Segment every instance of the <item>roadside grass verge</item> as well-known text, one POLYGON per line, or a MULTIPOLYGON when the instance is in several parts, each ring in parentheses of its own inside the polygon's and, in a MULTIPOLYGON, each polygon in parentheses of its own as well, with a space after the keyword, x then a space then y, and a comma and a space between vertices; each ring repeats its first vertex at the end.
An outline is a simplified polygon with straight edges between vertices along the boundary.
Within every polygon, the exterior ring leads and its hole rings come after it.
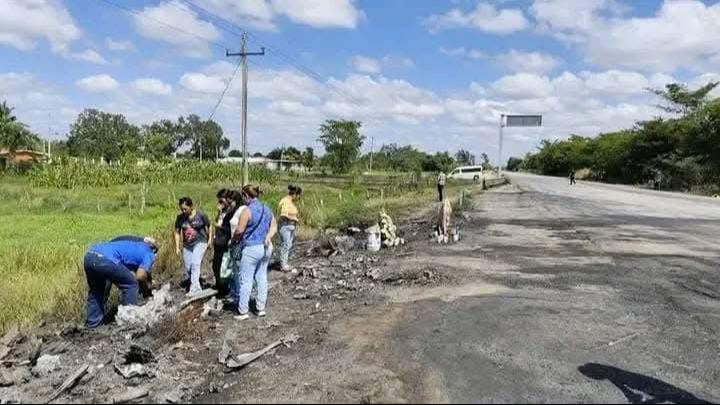
MULTIPOLYGON (((0 239, 0 277, 4 280, 0 298, 0 336, 12 326, 32 327, 41 320, 82 321, 85 312, 86 284, 82 263, 84 253, 90 245, 122 235, 153 235, 163 243, 154 274, 156 281, 177 277, 180 273, 180 262, 173 252, 172 224, 177 213, 177 198, 189 195, 211 219, 215 214, 215 194, 217 190, 231 185, 216 183, 181 184, 170 186, 155 186, 144 189, 141 185, 103 188, 79 188, 72 190, 30 187, 23 177, 1 177, 0 198, 5 204, 0 216, 5 231, 0 239)), ((345 182, 337 182, 307 185, 304 199, 299 204, 303 223, 301 238, 313 238, 323 229, 375 223, 381 210, 385 210, 395 218, 423 210, 435 200, 435 190, 425 185, 410 189, 389 186, 384 190, 345 182)), ((267 186, 262 200, 272 207, 286 194, 286 186, 267 186)), ((465 185, 454 185, 448 190, 456 195, 465 185)), ((303 186, 301 178, 297 183, 303 186)))

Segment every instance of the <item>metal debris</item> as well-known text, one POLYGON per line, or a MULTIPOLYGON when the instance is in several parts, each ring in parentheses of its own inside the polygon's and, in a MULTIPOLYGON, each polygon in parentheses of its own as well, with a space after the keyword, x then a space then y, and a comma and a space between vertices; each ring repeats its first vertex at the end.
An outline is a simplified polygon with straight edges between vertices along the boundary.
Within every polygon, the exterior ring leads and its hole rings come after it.
POLYGON ((233 370, 238 370, 250 364, 277 347, 281 345, 286 345, 297 342, 300 338, 299 336, 294 334, 286 337, 271 344, 260 350, 255 352, 242 354, 238 356, 229 355, 224 364, 227 368, 233 370))
POLYGON ((135 363, 128 366, 122 367, 115 365, 116 371, 126 379, 131 379, 135 377, 149 376, 148 372, 142 364, 135 363))

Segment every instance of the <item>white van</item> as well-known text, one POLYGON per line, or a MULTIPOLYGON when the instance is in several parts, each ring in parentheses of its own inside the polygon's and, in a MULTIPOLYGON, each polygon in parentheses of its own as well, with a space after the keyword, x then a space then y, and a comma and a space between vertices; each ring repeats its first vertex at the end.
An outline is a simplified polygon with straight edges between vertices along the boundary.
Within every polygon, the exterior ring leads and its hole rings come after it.
POLYGON ((478 183, 483 177, 483 166, 465 166, 454 169, 449 175, 449 178, 453 179, 468 180, 472 180, 478 183))

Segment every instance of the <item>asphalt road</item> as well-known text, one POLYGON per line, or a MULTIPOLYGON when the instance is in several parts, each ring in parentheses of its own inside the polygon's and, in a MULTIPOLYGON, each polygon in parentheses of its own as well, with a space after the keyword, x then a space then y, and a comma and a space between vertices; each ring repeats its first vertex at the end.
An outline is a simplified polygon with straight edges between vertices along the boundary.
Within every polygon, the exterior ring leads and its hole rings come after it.
POLYGON ((580 182, 572 187, 563 179, 511 174, 513 184, 476 196, 474 209, 466 212, 461 243, 444 247, 427 242, 416 242, 417 256, 397 259, 388 266, 420 268, 445 275, 446 283, 432 287, 388 289, 382 304, 359 307, 349 316, 330 322, 322 347, 307 353, 296 365, 282 370, 282 378, 266 377, 273 386, 272 395, 247 388, 229 399, 236 401, 350 402, 571 403, 700 403, 720 401, 720 200, 580 182))

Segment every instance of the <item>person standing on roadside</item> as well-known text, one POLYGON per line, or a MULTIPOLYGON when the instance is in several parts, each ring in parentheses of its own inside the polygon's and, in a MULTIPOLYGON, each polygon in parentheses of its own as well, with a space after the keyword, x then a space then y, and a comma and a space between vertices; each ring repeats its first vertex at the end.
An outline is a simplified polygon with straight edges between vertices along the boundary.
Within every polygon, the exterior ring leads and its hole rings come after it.
POLYGON ((570 176, 569 174, 570 180, 570 185, 575 185, 576 183, 576 173, 574 169, 571 169, 570 172, 570 176))
POLYGON ((238 306, 238 315, 235 319, 241 321, 249 319, 250 305, 250 297, 254 284, 257 284, 256 308, 258 317, 265 317, 269 285, 268 287, 267 273, 273 250, 272 240, 277 232, 277 222, 271 209, 259 200, 261 193, 259 187, 252 185, 246 185, 242 191, 247 208, 242 212, 238 226, 233 235, 233 257, 240 260, 240 266, 235 266, 236 294, 236 302, 238 306))
POLYGON ((179 200, 179 206, 181 213, 177 216, 175 224, 175 235, 176 253, 178 256, 182 255, 187 277, 189 281, 189 295, 197 294, 202 291, 200 280, 201 272, 201 267, 208 245, 210 238, 210 229, 211 223, 206 215, 195 208, 192 199, 184 197, 179 200))
POLYGON ((116 285, 121 291, 121 305, 137 305, 141 286, 149 291, 152 287, 150 275, 156 260, 158 245, 155 239, 149 237, 145 238, 126 236, 112 241, 95 245, 90 248, 84 258, 84 269, 88 285, 87 312, 87 328, 94 329, 102 326, 105 322, 107 302, 109 298, 112 285, 116 285))
POLYGON ((299 211, 295 203, 302 197, 303 191, 300 187, 290 185, 288 188, 288 195, 280 201, 278 208, 280 220, 279 223, 279 233, 282 241, 280 254, 281 266, 281 271, 286 272, 297 272, 289 266, 289 259, 294 243, 298 226, 300 225, 299 211))
POLYGON ((447 181, 447 175, 442 171, 441 170, 437 178, 437 190, 438 188, 439 201, 442 202, 444 201, 444 191, 447 181))
POLYGON ((212 266, 215 279, 215 288, 218 292, 218 296, 222 298, 228 295, 228 289, 221 276, 223 257, 228 250, 229 242, 231 238, 230 227, 228 216, 232 217, 233 204, 228 197, 230 191, 222 188, 216 195, 218 204, 217 206, 218 212, 214 226, 213 236, 212 240, 213 244, 213 255, 212 266))

